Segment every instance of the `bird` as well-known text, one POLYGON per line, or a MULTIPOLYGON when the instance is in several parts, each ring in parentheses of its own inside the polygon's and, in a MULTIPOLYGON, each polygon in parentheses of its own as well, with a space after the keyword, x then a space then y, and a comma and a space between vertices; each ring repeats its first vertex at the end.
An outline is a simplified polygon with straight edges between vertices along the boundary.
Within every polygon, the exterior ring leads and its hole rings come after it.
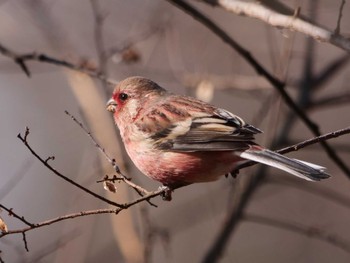
POLYGON ((128 155, 139 170, 148 177, 159 182, 164 186, 173 189, 195 183, 210 182, 230 173, 240 164, 249 161, 260 163, 280 169, 290 174, 309 181, 318 181, 331 177, 326 172, 324 167, 307 162, 290 158, 265 148, 254 142, 254 137, 263 131, 247 123, 240 117, 226 110, 189 96, 179 95, 170 92, 151 80, 143 77, 133 76, 120 81, 115 87, 111 97, 106 106, 108 111, 112 113, 128 155))

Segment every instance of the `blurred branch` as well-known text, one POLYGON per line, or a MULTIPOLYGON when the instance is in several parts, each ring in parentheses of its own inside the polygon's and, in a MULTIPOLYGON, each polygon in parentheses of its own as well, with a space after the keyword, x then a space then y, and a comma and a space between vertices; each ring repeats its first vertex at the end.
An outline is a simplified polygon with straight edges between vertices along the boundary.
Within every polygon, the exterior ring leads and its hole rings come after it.
POLYGON ((11 177, 0 189, 0 200, 1 200, 7 196, 7 194, 11 192, 12 190, 20 181, 32 166, 33 162, 29 160, 28 159, 25 163, 20 166, 18 171, 13 175, 11 175, 11 177))
MULTIPOLYGON (((94 20, 94 38, 99 64, 98 62, 99 73, 103 75, 103 76, 107 76, 107 64, 108 60, 107 53, 105 49, 104 39, 103 32, 104 22, 107 16, 107 15, 102 13, 99 3, 99 0, 90 0, 90 2, 92 9, 94 20)), ((102 81, 102 85, 104 88, 104 92, 106 93, 108 92, 107 87, 107 83, 104 81, 102 81)))
POLYGON ((340 27, 342 16, 343 9, 345 5, 346 1, 344 0, 342 0, 339 10, 339 14, 338 16, 336 30, 335 28, 334 33, 335 35, 339 35, 340 33, 340 27))
POLYGON ((70 219, 78 218, 79 217, 93 215, 102 214, 113 213, 117 214, 123 209, 121 208, 116 208, 112 209, 106 209, 90 210, 69 214, 41 222, 32 225, 24 228, 14 230, 10 230, 4 233, 0 233, 0 238, 1 238, 7 235, 16 234, 22 234, 32 230, 46 226, 62 221, 70 219))
POLYGON ((350 91, 345 91, 345 92, 334 95, 332 95, 312 101, 311 105, 309 106, 311 110, 317 109, 319 108, 333 106, 348 105, 350 102, 350 91))
POLYGON ((267 90, 271 89, 271 85, 269 83, 265 78, 261 76, 247 75, 237 75, 231 74, 226 76, 222 76, 213 74, 200 74, 194 73, 192 74, 188 73, 184 73, 182 79, 183 77, 183 82, 186 87, 197 88, 199 84, 204 81, 208 81, 213 84, 216 90, 223 90, 230 89, 251 91, 252 90, 267 90))
MULTIPOLYGON (((246 207, 255 191, 260 184, 263 180, 263 176, 256 176, 250 179, 246 186, 242 190, 240 194, 236 196, 234 205, 231 209, 227 215, 225 220, 220 228, 218 236, 215 239, 213 243, 207 251, 205 251, 203 259, 201 262, 206 263, 211 263, 218 262, 230 238, 232 233, 235 229, 238 223, 242 217, 244 208, 246 207)), ((266 169, 264 166, 260 169, 266 169)))
POLYGON ((322 229, 317 227, 311 226, 307 226, 285 220, 281 220, 258 215, 250 214, 244 214, 242 217, 243 220, 250 222, 287 230, 292 232, 301 234, 308 237, 317 239, 322 240, 347 252, 350 253, 350 242, 343 239, 339 237, 334 234, 330 234, 326 232, 322 229))
POLYGON ((350 55, 346 54, 348 55, 342 56, 329 63, 326 67, 327 68, 322 69, 320 73, 319 73, 315 76, 311 76, 311 80, 312 82, 310 88, 311 86, 313 91, 314 90, 318 89, 324 85, 326 81, 329 81, 333 77, 342 69, 343 69, 350 59, 350 55))
MULTIPOLYGON (((278 91, 283 99, 290 109, 296 113, 299 117, 312 132, 316 136, 320 136, 321 134, 318 127, 307 115, 302 108, 297 105, 285 90, 285 83, 280 81, 269 73, 250 53, 240 45, 233 39, 222 29, 215 23, 210 19, 191 5, 186 2, 182 0, 166 0, 173 4, 187 13, 195 19, 201 23, 209 29, 226 43, 234 49, 255 69, 257 73, 265 77, 278 91)), ((350 179, 350 170, 344 162, 340 158, 334 150, 324 141, 320 141, 322 146, 329 156, 338 166, 344 173, 350 179)))
POLYGON ((350 198, 336 191, 318 184, 300 184, 299 180, 293 177, 287 177, 267 176, 265 183, 269 184, 273 184, 281 186, 291 187, 299 191, 303 191, 308 194, 315 195, 322 198, 335 203, 335 204, 343 206, 350 209, 350 198))
MULTIPOLYGON (((339 34, 339 30, 334 32, 312 23, 304 20, 298 17, 298 11, 292 16, 281 14, 263 5, 259 2, 250 2, 238 0, 204 0, 202 1, 213 6, 220 6, 228 11, 242 16, 246 16, 258 19, 270 25, 278 28, 291 30, 299 32, 311 37, 318 41, 332 44, 350 53, 350 40, 340 35, 339 34)), ((338 20, 338 25, 340 22, 340 17, 338 20)))
POLYGON ((188 3, 182 0, 166 0, 176 6, 191 16, 202 24, 210 30, 221 39, 230 46, 246 60, 255 70, 258 74, 263 76, 275 87, 279 89, 284 89, 285 84, 275 77, 270 73, 253 57, 249 51, 245 49, 232 38, 222 29, 213 21, 198 10, 188 3))
POLYGON ((162 242, 161 243, 164 247, 167 252, 169 249, 169 245, 170 235, 168 230, 160 227, 154 224, 150 218, 148 210, 148 208, 144 206, 142 207, 141 208, 141 221, 144 227, 144 241, 145 245, 144 250, 144 263, 148 263, 152 262, 152 254, 155 244, 156 238, 160 238, 162 242))
MULTIPOLYGON (((76 228, 72 229, 74 230, 71 230, 66 234, 58 236, 58 240, 54 239, 53 237, 51 243, 50 241, 43 245, 39 251, 34 254, 31 258, 31 262, 45 262, 45 257, 49 256, 51 254, 56 252, 60 249, 66 246, 72 241, 80 235, 82 233, 76 228)), ((27 262, 24 259, 23 262, 27 262)))
POLYGON ((12 51, 0 43, 0 53, 5 56, 13 60, 17 63, 27 76, 30 77, 31 75, 30 71, 26 63, 29 61, 35 61, 54 65, 63 67, 83 73, 88 75, 93 78, 98 79, 107 83, 107 84, 114 85, 116 84, 116 81, 107 78, 106 76, 87 66, 85 62, 76 65, 67 61, 55 58, 42 53, 38 53, 32 52, 34 53, 20 54, 12 51))

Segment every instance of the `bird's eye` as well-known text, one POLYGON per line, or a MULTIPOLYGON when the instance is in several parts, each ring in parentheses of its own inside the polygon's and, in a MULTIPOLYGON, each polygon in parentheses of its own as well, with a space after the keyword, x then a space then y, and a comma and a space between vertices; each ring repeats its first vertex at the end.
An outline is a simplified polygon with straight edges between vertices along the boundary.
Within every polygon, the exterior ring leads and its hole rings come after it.
POLYGON ((121 101, 125 101, 128 97, 129 96, 125 93, 121 93, 119 94, 119 98, 121 101))

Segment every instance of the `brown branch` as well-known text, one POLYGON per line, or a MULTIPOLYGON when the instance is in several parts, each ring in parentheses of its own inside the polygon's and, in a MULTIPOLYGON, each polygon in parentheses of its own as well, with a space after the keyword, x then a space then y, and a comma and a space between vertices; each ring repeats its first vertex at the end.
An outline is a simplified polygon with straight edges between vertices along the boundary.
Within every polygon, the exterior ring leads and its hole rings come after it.
POLYGON ((46 167, 56 175, 66 181, 83 191, 94 197, 103 201, 113 206, 120 208, 124 208, 124 206, 108 199, 102 196, 97 194, 90 190, 77 183, 71 179, 67 177, 54 168, 48 163, 48 159, 45 160, 40 157, 31 147, 28 143, 27 138, 29 134, 29 129, 30 128, 26 127, 25 135, 23 136, 19 133, 17 137, 21 140, 31 153, 46 167))
POLYGON ((32 230, 53 224, 62 221, 70 219, 78 218, 79 217, 93 215, 111 213, 118 213, 123 209, 121 208, 115 208, 113 209, 105 209, 91 210, 83 211, 66 215, 51 219, 41 222, 34 224, 25 228, 13 230, 9 230, 8 232, 0 234, 0 238, 1 238, 8 235, 18 234, 22 234, 32 230))
MULTIPOLYGON (((215 23, 210 19, 191 5, 186 2, 182 0, 166 0, 175 5, 201 23, 205 26, 221 39, 235 50, 255 69, 257 73, 265 77, 278 91, 283 99, 290 109, 296 113, 299 117, 312 132, 316 136, 320 136, 321 134, 318 127, 307 115, 293 100, 285 90, 285 83, 280 81, 269 73, 250 53, 240 45, 215 23)), ((350 179, 350 170, 344 162, 340 158, 336 153, 325 141, 321 141, 320 143, 329 156, 338 166, 345 174, 350 179)))
POLYGON ((307 226, 285 220, 281 220, 258 215, 250 214, 243 214, 242 219, 248 222, 260 224, 273 227, 287 230, 292 232, 301 234, 307 237, 322 240, 347 252, 350 253, 350 242, 340 238, 334 234, 327 233, 322 229, 312 226, 307 226))
POLYGON ((8 57, 18 64, 29 78, 31 74, 26 63, 29 61, 35 61, 54 65, 63 67, 83 73, 107 83, 109 85, 115 85, 116 81, 108 78, 101 73, 87 67, 84 63, 76 65, 67 61, 52 57, 42 53, 34 53, 36 52, 25 54, 19 54, 11 50, 0 43, 0 53, 5 56, 8 57))
MULTIPOLYGON (((105 179, 109 179, 106 181, 114 181, 119 180, 119 179, 123 181, 128 185, 137 191, 141 196, 149 194, 150 192, 140 186, 135 184, 126 176, 122 173, 120 169, 115 160, 108 155, 104 148, 102 148, 92 135, 90 131, 88 131, 86 127, 71 114, 67 111, 64 112, 80 127, 91 140, 96 148, 103 154, 107 161, 111 164, 118 175, 120 175, 120 178, 116 177, 114 177, 110 179, 108 177, 105 179)), ((102 182, 107 180, 103 180, 97 182, 102 182)))
POLYGON ((337 35, 341 34, 340 33, 340 27, 342 16, 343 9, 345 5, 345 2, 347 1, 343 0, 342 0, 339 10, 339 14, 338 16, 336 29, 334 30, 334 34, 337 35))
POLYGON ((24 245, 26 251, 29 252, 28 243, 27 244, 26 233, 24 232, 22 232, 22 238, 24 245))
POLYGON ((16 218, 25 224, 30 227, 34 227, 35 225, 36 224, 31 223, 28 221, 22 216, 20 216, 14 212, 12 208, 8 208, 1 204, 0 203, 0 207, 9 213, 9 215, 14 217, 15 218, 16 218))
POLYGON ((281 154, 283 154, 294 151, 298 151, 298 150, 310 145, 322 142, 322 141, 326 141, 330 139, 336 138, 343 135, 348 134, 350 133, 350 127, 348 127, 343 129, 342 129, 332 132, 313 138, 309 139, 299 143, 276 151, 277 152, 281 154))
MULTIPOLYGON (((51 219, 41 222, 34 224, 27 223, 28 227, 14 230, 10 230, 6 232, 0 233, 0 238, 8 235, 15 234, 21 234, 29 231, 35 229, 50 225, 58 222, 70 219, 78 218, 83 216, 87 216, 101 214, 113 213, 117 214, 123 210, 147 200, 149 200, 155 197, 163 194, 167 190, 161 188, 156 191, 151 192, 147 195, 143 196, 128 203, 125 203, 116 208, 112 209, 103 209, 91 210, 83 211, 62 216, 51 219)), ((15 217, 24 222, 23 217, 19 217, 18 215, 15 217)), ((0 205, 4 210, 8 209, 2 205, 0 205)))

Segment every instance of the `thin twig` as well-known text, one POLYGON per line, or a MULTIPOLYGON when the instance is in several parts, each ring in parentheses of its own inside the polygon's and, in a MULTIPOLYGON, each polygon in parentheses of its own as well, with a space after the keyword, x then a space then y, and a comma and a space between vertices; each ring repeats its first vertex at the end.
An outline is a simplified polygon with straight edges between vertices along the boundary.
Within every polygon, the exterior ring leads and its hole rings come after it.
MULTIPOLYGON (((297 151, 305 147, 331 139, 336 138, 343 135, 348 134, 350 133, 350 127, 349 127, 342 129, 332 132, 313 138, 304 141, 291 146, 286 147, 282 149, 276 150, 277 153, 283 154, 295 151, 297 151)), ((258 163, 251 161, 249 161, 239 166, 231 173, 235 173, 239 170, 243 168, 249 167, 258 163)))
MULTIPOLYGON (((123 210, 147 200, 149 200, 155 197, 163 194, 167 190, 163 189, 156 190, 158 191, 151 192, 147 195, 143 196, 128 203, 123 204, 119 207, 112 209, 103 209, 91 210, 83 211, 62 216, 34 224, 28 225, 28 227, 20 229, 12 230, 5 232, 0 233, 0 238, 8 235, 17 234, 21 234, 29 231, 35 229, 50 225, 58 222, 70 219, 78 218, 84 216, 88 216, 92 215, 112 213, 117 214, 123 210)), ((22 217, 18 218, 22 221, 21 218, 22 217)))
POLYGON ((108 78, 101 73, 87 67, 86 67, 84 63, 80 65, 76 65, 65 60, 60 59, 49 56, 45 54, 39 53, 35 53, 19 54, 11 50, 0 43, 0 53, 5 56, 11 58, 14 62, 18 64, 28 77, 32 76, 26 63, 29 61, 36 61, 50 64, 63 67, 83 73, 100 80, 105 82, 109 85, 115 85, 117 82, 114 80, 108 78))
POLYGON ((283 154, 294 151, 297 151, 307 146, 314 144, 319 143, 322 141, 326 141, 330 139, 336 138, 343 135, 348 134, 350 133, 350 127, 349 127, 342 129, 332 132, 313 138, 309 139, 291 146, 275 151, 281 154, 283 154))
POLYGON ((22 237, 24 244, 25 249, 28 253, 29 252, 28 243, 27 244, 26 233, 24 232, 22 232, 22 237))
POLYGON ((32 223, 31 223, 24 218, 25 217, 20 216, 14 212, 12 208, 8 208, 1 204, 0 203, 0 207, 9 213, 9 215, 14 217, 16 218, 25 224, 30 227, 34 227, 36 225, 32 223))
POLYGON ((339 35, 340 33, 340 28, 342 16, 343 9, 345 5, 346 1, 344 0, 342 0, 339 11, 339 15, 338 16, 336 30, 335 28, 334 33, 335 35, 339 35))
POLYGON ((0 189, 0 200, 4 199, 13 189, 22 179, 27 172, 28 172, 31 167, 33 163, 31 160, 26 160, 19 168, 16 172, 15 174, 11 175, 10 179, 5 183, 4 183, 0 189))
POLYGON ((124 208, 124 206, 108 199, 102 196, 97 194, 77 183, 71 179, 67 177, 51 166, 47 161, 48 159, 45 160, 40 157, 31 147, 28 143, 27 138, 29 134, 29 129, 30 128, 26 127, 25 135, 23 136, 19 133, 17 137, 20 139, 33 155, 46 167, 55 174, 66 181, 85 192, 95 197, 96 198, 101 200, 113 206, 120 208, 124 208))
POLYGON ((137 185, 132 182, 131 181, 128 177, 123 174, 120 169, 115 160, 108 155, 104 148, 100 146, 100 145, 92 135, 90 131, 79 121, 71 114, 67 111, 64 112, 82 129, 91 140, 96 148, 102 153, 107 160, 113 167, 118 175, 120 175, 122 180, 131 187, 135 189, 138 193, 146 194, 146 195, 150 193, 150 192, 140 186, 137 185))

